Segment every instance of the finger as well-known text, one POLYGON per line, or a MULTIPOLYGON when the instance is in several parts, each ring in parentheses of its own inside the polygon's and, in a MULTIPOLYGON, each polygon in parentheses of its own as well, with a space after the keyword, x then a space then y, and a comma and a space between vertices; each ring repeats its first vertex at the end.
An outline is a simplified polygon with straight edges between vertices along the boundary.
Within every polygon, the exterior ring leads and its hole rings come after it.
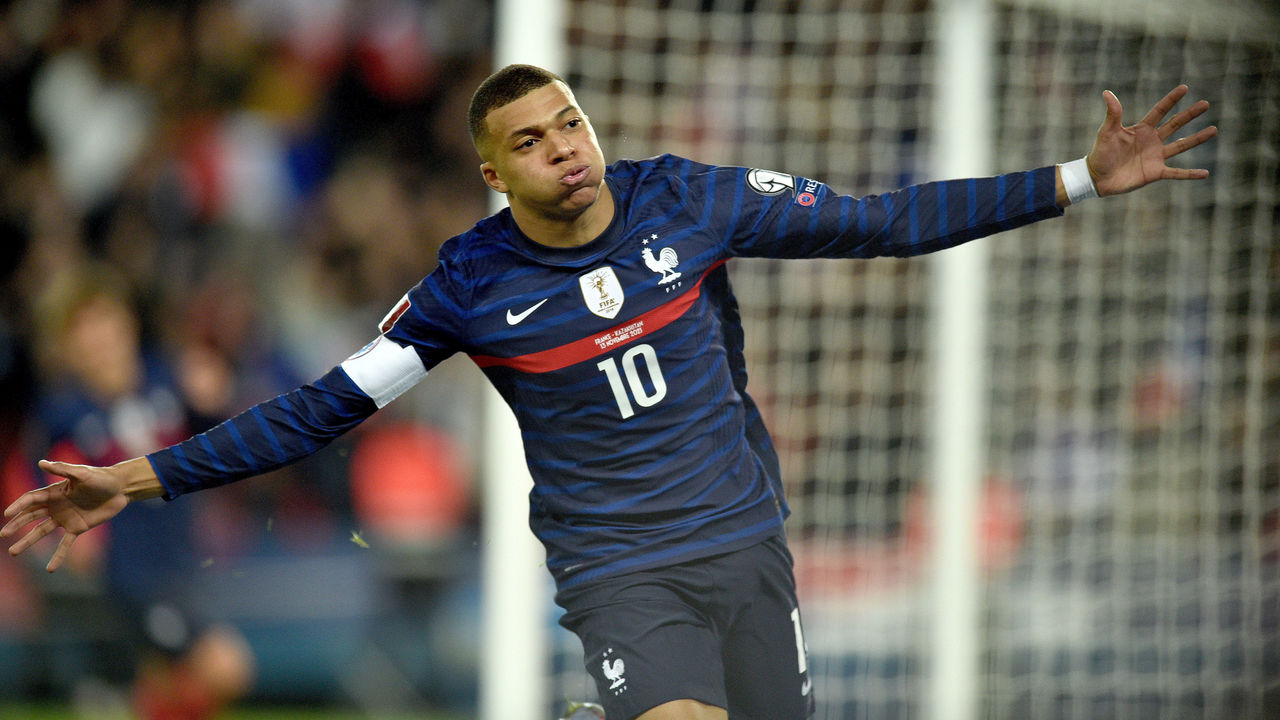
POLYGON ((1178 130, 1184 126, 1192 120, 1206 112, 1210 106, 1207 100, 1201 100, 1194 105, 1181 112, 1164 124, 1158 129, 1158 135, 1161 140, 1166 140, 1178 130))
POLYGON ((1204 143, 1217 135, 1218 131, 1217 126, 1211 126, 1201 130, 1190 136, 1181 138, 1164 146, 1164 157, 1167 159, 1179 154, 1204 143))
POLYGON ((46 566, 46 570, 51 573, 58 569, 69 554, 73 543, 78 536, 73 533, 67 533, 61 539, 54 553, 46 566))
POLYGON ((1209 177, 1209 171, 1206 169, 1196 169, 1166 168, 1162 175, 1162 179, 1175 180, 1199 180, 1209 177))
POLYGON ((18 555, 51 533, 59 526, 50 519, 46 519, 41 523, 30 530, 9 548, 10 555, 18 555))
POLYGON ((1185 96, 1189 88, 1185 85, 1179 85, 1156 103, 1143 119, 1141 122, 1153 126, 1158 125, 1163 117, 1185 96))
POLYGON ((12 536, 20 529, 36 521, 49 517, 48 509, 42 506, 37 508, 29 510, 15 517, 5 524, 3 528, 0 528, 0 537, 6 538, 12 536))
POLYGON ((19 497, 7 507, 4 513, 4 517, 12 518, 15 517, 34 505, 41 505, 47 502, 49 489, 47 485, 46 487, 28 491, 19 497))
POLYGON ((24 494, 12 502, 5 510, 3 515, 7 518, 14 518, 21 513, 35 501, 27 496, 29 494, 24 494))

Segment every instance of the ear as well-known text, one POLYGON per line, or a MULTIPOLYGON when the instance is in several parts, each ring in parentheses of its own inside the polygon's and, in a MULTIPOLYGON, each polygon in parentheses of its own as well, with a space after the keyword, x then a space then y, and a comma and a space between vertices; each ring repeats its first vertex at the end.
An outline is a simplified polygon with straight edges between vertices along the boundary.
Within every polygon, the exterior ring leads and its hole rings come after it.
POLYGON ((506 194, 509 189, 507 185, 499 176, 497 170, 491 162, 487 161, 481 164, 480 169, 485 183, 495 191, 501 193, 506 194))

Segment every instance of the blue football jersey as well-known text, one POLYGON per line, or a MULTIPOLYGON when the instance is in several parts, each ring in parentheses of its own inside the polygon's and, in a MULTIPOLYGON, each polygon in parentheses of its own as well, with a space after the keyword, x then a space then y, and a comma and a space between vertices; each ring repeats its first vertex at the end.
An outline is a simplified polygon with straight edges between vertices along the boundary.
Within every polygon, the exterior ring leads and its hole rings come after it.
POLYGON ((731 551, 780 532, 787 512, 776 453, 748 391, 740 317, 725 265, 733 257, 836 258, 916 255, 1056 215, 1054 167, 987 178, 928 183, 862 199, 836 193, 820 182, 773 171, 713 166, 667 155, 641 161, 618 161, 605 174, 617 208, 609 229, 588 244, 573 248, 550 248, 527 239, 504 209, 443 246, 437 268, 401 300, 385 320, 376 341, 313 384, 269 401, 198 437, 150 456, 170 496, 270 469, 312 451, 389 402, 451 354, 467 353, 515 412, 534 484, 530 499, 530 527, 547 549, 547 565, 560 589, 608 575, 731 551))

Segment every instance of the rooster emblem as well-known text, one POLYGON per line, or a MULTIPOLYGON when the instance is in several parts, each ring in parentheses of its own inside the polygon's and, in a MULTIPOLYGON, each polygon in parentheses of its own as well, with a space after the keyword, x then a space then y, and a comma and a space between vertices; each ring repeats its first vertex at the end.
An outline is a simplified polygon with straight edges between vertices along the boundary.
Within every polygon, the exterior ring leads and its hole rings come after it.
POLYGON ((624 676, 625 671, 625 664, 621 658, 617 658, 611 662, 606 658, 602 663, 602 670, 607 679, 611 680, 612 684, 609 689, 613 690, 626 683, 624 676))
POLYGON ((678 258, 676 252, 670 247, 663 248, 656 258, 650 248, 646 247, 642 249, 642 256, 646 266, 654 272, 662 274, 658 284, 667 284, 681 277, 681 274, 673 269, 678 265, 678 258))

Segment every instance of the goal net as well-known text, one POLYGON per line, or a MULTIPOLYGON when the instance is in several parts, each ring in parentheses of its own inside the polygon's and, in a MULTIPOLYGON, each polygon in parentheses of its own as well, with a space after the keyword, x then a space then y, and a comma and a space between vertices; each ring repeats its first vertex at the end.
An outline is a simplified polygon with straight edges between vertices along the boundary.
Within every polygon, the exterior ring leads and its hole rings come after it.
MULTIPOLYGON (((981 718, 1260 718, 1280 716, 1280 177, 1280 45, 1277 14, 1236 3, 994 1, 994 170, 1009 171, 1069 160, 1086 152, 1103 114, 1102 90, 1116 91, 1131 123, 1178 82, 1210 101, 1220 137, 1175 162, 1212 171, 1206 183, 1159 185, 1128 196, 1088 202, 1059 219, 991 238, 988 271, 986 474, 977 521, 982 533, 977 693, 981 718)), ((924 715, 937 596, 930 589, 929 465, 930 363, 947 349, 930 347, 930 264, 920 260, 869 261, 735 261, 730 268, 747 330, 750 387, 775 435, 793 513, 787 528, 794 551, 820 718, 910 718, 924 715)), ((566 7, 568 76, 611 158, 677 153, 708 162, 763 167, 820 179, 858 196, 932 178, 937 61, 934 4, 923 0, 569 0, 566 7)), ((550 698, 592 699, 576 638, 556 632, 550 698)))

